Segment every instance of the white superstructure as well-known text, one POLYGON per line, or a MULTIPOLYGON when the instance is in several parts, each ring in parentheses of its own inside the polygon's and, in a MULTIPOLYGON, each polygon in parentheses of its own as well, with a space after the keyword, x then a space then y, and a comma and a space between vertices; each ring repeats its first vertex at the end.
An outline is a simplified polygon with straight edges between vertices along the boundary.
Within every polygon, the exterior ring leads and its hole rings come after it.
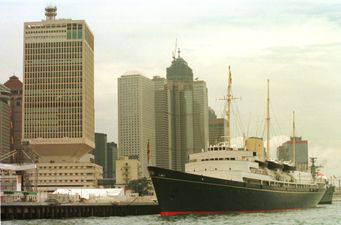
POLYGON ((244 182, 251 180, 257 180, 261 182, 274 182, 287 183, 308 184, 312 184, 313 180, 311 174, 307 172, 296 171, 293 166, 272 160, 262 161, 256 156, 255 152, 238 149, 229 148, 224 142, 218 145, 210 146, 207 151, 189 155, 189 160, 185 167, 185 171, 188 173, 205 176, 229 180, 244 182))
MULTIPOLYGON (((231 89, 232 80, 230 68, 229 66, 228 93, 222 100, 227 101, 226 118, 225 135, 225 142, 208 147, 207 151, 191 154, 188 157, 188 162, 185 166, 185 172, 193 174, 216 178, 244 182, 253 182, 263 184, 265 181, 267 184, 274 183, 281 185, 286 185, 293 184, 297 185, 304 184, 313 184, 314 180, 310 172, 306 172, 296 171, 294 166, 286 163, 270 160, 269 158, 268 148, 266 154, 258 149, 234 148, 231 147, 230 126, 230 108, 231 100, 233 100, 231 89)), ((269 105, 269 90, 267 101, 269 105)), ((269 111, 268 113, 267 119, 269 124, 269 111)))

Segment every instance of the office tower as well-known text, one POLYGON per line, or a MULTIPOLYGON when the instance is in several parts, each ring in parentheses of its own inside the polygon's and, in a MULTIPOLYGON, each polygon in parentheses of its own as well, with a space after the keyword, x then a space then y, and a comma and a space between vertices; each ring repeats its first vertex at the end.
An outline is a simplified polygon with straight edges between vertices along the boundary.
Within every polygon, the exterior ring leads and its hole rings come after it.
POLYGON ((218 118, 214 119, 210 119, 209 122, 209 145, 214 145, 224 141, 224 119, 222 118, 218 118))
POLYGON ((38 173, 38 189, 44 191, 52 191, 61 186, 66 187, 97 187, 97 179, 102 176, 101 167, 90 162, 80 162, 80 158, 94 148, 94 42, 94 37, 88 26, 84 20, 56 19, 57 7, 47 7, 45 11, 46 19, 38 22, 24 22, 24 47, 23 130, 23 138, 29 140, 33 151, 39 156, 38 173))
POLYGON ((31 140, 32 150, 40 156, 40 162, 77 162, 81 156, 90 151, 94 146, 94 38, 92 33, 84 20, 56 19, 56 7, 46 7, 46 19, 38 22, 25 22, 24 27, 24 106, 23 110, 24 116, 24 139, 31 140))
POLYGON ((207 149, 209 140, 208 115, 208 93, 205 81, 195 80, 193 83, 193 134, 194 152, 197 153, 207 149))
POLYGON ((308 169, 308 141, 306 140, 302 140, 302 137, 291 137, 289 141, 284 142, 282 145, 277 148, 277 156, 278 160, 289 161, 293 162, 294 160, 293 154, 294 150, 294 144, 295 146, 295 165, 297 169, 303 171, 308 169))
POLYGON ((155 165, 155 124, 154 89, 152 80, 136 72, 128 73, 118 78, 118 122, 119 120, 118 129, 118 140, 119 156, 129 156, 129 158, 136 159, 141 163, 142 171, 142 176, 148 176, 147 165, 155 165))
POLYGON ((11 150, 20 149, 22 148, 21 144, 22 136, 22 111, 23 85, 19 78, 13 75, 9 79, 9 80, 4 83, 5 86, 10 89, 11 93, 10 101, 11 115, 11 124, 12 122, 11 131, 11 150))
POLYGON ((215 111, 211 108, 210 107, 208 111, 209 123, 209 145, 214 145, 224 141, 224 119, 222 118, 217 118, 215 111))
POLYGON ((170 154, 171 168, 180 171, 184 171, 184 167, 188 157, 188 154, 194 153, 193 132, 193 74, 192 70, 184 59, 180 57, 180 50, 177 57, 174 57, 171 66, 167 68, 167 77, 168 103, 169 127, 169 137, 170 154))
POLYGON ((118 159, 117 144, 114 142, 111 142, 107 143, 107 177, 109 178, 113 178, 117 175, 115 174, 116 168, 116 160, 118 159))
POLYGON ((0 156, 10 152, 10 128, 11 124, 10 121, 10 107, 9 103, 10 99, 10 89, 5 86, 1 84, 0 85, 0 156))
POLYGON ((117 158, 117 144, 114 142, 107 142, 107 134, 101 133, 95 133, 95 148, 93 152, 94 157, 95 159, 95 163, 103 167, 103 178, 113 178, 115 175, 115 165, 117 158))
POLYGON ((170 156, 169 139, 169 131, 168 127, 169 123, 168 104, 167 89, 166 91, 165 87, 167 83, 167 80, 158 76, 154 76, 153 79, 155 95, 155 140, 156 162, 156 166, 164 168, 171 168, 170 156))
POLYGON ((95 148, 93 152, 95 159, 95 163, 98 165, 102 166, 103 170, 103 178, 107 178, 108 177, 107 170, 107 134, 101 133, 95 133, 95 148))

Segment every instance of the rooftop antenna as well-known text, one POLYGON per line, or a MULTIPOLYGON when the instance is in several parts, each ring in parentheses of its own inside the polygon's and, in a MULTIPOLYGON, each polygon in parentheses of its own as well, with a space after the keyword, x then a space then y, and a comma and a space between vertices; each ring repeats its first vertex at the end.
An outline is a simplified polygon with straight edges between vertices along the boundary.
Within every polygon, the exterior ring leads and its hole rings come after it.
POLYGON ((173 52, 172 53, 172 57, 174 61, 176 57, 177 43, 177 37, 175 41, 175 46, 173 52))
POLYGON ((57 7, 55 6, 48 6, 45 8, 45 12, 46 20, 55 20, 55 18, 57 14, 57 7))

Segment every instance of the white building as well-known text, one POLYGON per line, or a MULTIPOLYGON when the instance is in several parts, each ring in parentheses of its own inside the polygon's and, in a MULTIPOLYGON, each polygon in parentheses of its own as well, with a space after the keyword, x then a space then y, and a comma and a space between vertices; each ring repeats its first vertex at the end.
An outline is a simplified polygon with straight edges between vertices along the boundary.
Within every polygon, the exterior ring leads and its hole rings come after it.
POLYGON ((92 33, 84 20, 55 19, 57 7, 46 7, 46 19, 38 22, 24 22, 24 91, 23 112, 24 116, 23 131, 24 139, 29 139, 34 152, 38 154, 40 162, 77 162, 80 157, 94 148, 94 38, 92 33))
POLYGON ((119 120, 118 129, 118 148, 119 156, 127 156, 139 160, 141 164, 143 176, 148 176, 147 165, 155 165, 155 127, 154 104, 154 89, 152 80, 136 72, 132 73, 128 73, 118 78, 118 122, 119 120))
POLYGON ((56 7, 47 7, 45 11, 46 19, 41 21, 24 23, 24 55, 23 116, 23 138, 29 140, 33 152, 39 155, 38 174, 33 170, 29 175, 31 184, 37 185, 39 191, 52 191, 59 187, 83 187, 97 187, 97 180, 102 178, 100 167, 89 162, 79 162, 82 157, 94 148, 94 36, 84 20, 56 19, 56 7))

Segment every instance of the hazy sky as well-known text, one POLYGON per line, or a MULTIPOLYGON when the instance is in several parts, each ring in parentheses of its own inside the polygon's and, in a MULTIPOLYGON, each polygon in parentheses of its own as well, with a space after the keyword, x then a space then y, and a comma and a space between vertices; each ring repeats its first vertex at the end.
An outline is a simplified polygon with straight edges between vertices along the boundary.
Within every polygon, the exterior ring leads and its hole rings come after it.
MULTIPOLYGON (((57 18, 85 19, 95 35, 95 93, 96 131, 107 133, 109 140, 117 141, 117 78, 128 71, 138 70, 150 78, 155 75, 164 76, 171 61, 172 52, 176 37, 181 51, 181 55, 193 70, 194 76, 206 81, 209 93, 209 105, 215 109, 218 116, 222 115, 223 103, 215 100, 226 93, 227 67, 231 65, 233 77, 233 94, 239 98, 234 111, 239 112, 238 121, 242 121, 242 131, 250 136, 263 136, 266 96, 266 80, 270 78, 272 134, 277 141, 272 142, 272 155, 275 155, 275 146, 291 134, 292 120, 292 111, 296 110, 296 122, 297 134, 308 140, 310 154, 318 157, 328 175, 341 176, 341 45, 341 1, 311 0, 302 1, 294 0, 272 1, 258 0, 221 1, 213 0, 129 1, 91 1, 87 0, 79 1, 0 0, 0 41, 1 45, 0 58, 0 82, 4 83, 13 72, 22 79, 23 49, 23 22, 28 21, 39 21, 44 18, 44 8, 50 4, 58 6, 57 18)), ((238 137, 243 134, 234 129, 233 134, 238 137)))

